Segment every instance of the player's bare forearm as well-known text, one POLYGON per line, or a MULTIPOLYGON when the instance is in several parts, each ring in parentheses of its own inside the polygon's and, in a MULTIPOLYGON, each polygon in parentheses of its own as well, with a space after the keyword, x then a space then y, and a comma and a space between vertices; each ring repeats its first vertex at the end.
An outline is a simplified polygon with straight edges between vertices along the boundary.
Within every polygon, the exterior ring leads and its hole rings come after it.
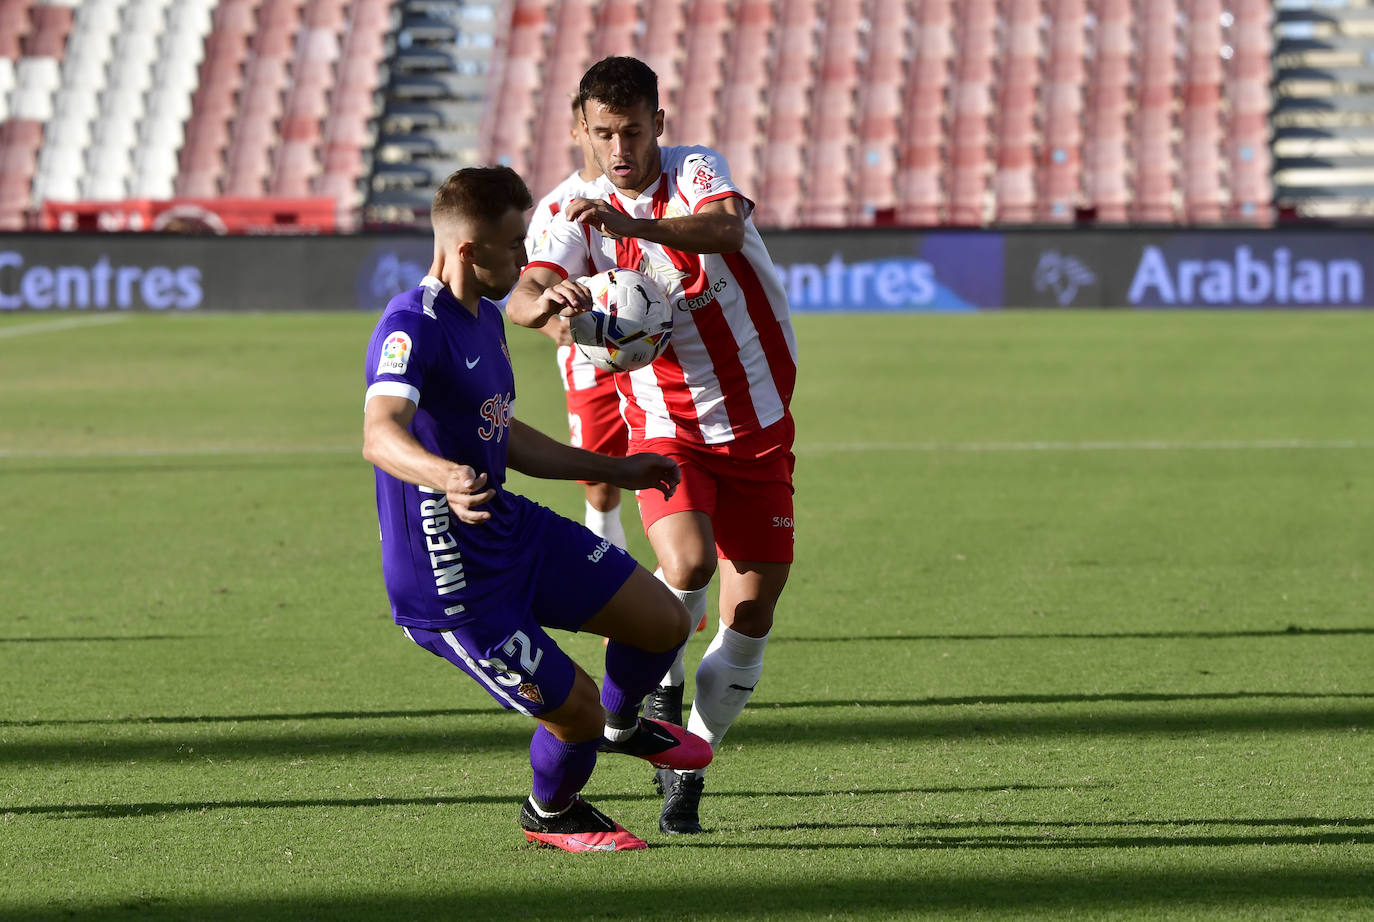
POLYGON ((661 455, 641 453, 622 458, 603 455, 563 444, 517 420, 513 419, 508 444, 507 463, 509 467, 529 476, 545 479, 576 480, 607 483, 627 489, 659 489, 670 496, 680 479, 680 473, 675 462, 661 455))
POLYGON ((438 456, 425 449, 407 428, 414 415, 415 405, 403 397, 373 396, 365 407, 363 455, 373 465, 400 480, 445 492, 455 513, 461 521, 474 525, 490 517, 489 513, 478 508, 494 496, 496 491, 487 487, 487 473, 477 473, 473 468, 438 456))
POLYGON ((702 254, 739 252, 744 245, 748 204, 739 197, 731 196, 704 205, 697 213, 678 217, 654 219, 636 219, 600 200, 575 199, 567 206, 566 215, 569 220, 589 225, 612 237, 631 237, 649 241, 683 252, 702 254))
POLYGON ((576 281, 562 278, 553 270, 543 267, 532 267, 526 271, 511 293, 506 306, 507 315, 513 323, 532 328, 543 328, 555 316, 583 311, 590 307, 591 301, 590 291, 576 281))
POLYGON ((673 218, 643 219, 636 222, 634 236, 681 252, 703 254, 738 252, 743 247, 745 236, 745 223, 743 218, 723 211, 704 211, 697 214, 673 218))

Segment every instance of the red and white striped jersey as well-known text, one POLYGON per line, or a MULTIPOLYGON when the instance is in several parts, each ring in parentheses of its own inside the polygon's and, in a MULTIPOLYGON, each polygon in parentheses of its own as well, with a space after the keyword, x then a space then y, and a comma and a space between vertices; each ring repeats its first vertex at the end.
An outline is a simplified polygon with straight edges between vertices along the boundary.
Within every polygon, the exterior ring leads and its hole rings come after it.
MULTIPOLYGON (((615 376, 632 441, 664 437, 714 445, 750 436, 787 417, 795 380, 796 346, 785 292, 757 229, 749 219, 742 251, 724 254, 689 254, 643 240, 609 238, 557 215, 531 254, 529 266, 547 267, 567 279, 619 267, 637 269, 659 282, 675 307, 673 337, 664 355, 644 369, 615 376)), ((661 147, 661 177, 636 199, 621 193, 602 176, 600 197, 635 218, 670 218, 694 214, 708 203, 734 196, 750 203, 731 182, 725 160, 719 153, 703 147, 661 147)))
MULTIPOLYGON (((603 199, 606 192, 597 180, 585 181, 576 169, 540 200, 531 213, 525 240, 527 254, 533 254, 547 235, 553 220, 573 198, 603 199)), ((557 360, 565 391, 598 388, 613 388, 613 372, 599 368, 574 347, 562 346, 557 351, 557 360)), ((562 323, 567 322, 555 317, 548 323, 562 323)))

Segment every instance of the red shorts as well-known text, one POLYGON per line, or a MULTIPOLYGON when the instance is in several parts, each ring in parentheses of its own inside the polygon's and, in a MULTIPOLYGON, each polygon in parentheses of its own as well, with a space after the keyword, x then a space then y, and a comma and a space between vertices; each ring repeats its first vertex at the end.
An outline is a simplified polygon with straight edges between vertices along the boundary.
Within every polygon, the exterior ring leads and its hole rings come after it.
POLYGON ((710 516, 717 555, 722 559, 743 562, 792 562, 794 558, 794 534, 793 475, 796 461, 792 449, 794 428, 790 416, 751 437, 720 445, 707 445, 666 438, 653 438, 630 446, 632 451, 653 451, 674 458, 681 468, 682 480, 671 498, 665 500, 660 491, 651 489, 637 492, 641 518, 646 530, 660 518, 680 511, 700 511, 710 516))
POLYGON ((560 365, 564 375, 571 445, 595 452, 620 457, 627 453, 628 441, 628 430, 619 410, 620 398, 611 373, 601 372, 595 375, 595 384, 590 381, 595 368, 583 358, 575 357, 586 366, 574 374, 567 357, 568 346, 559 349, 560 365))

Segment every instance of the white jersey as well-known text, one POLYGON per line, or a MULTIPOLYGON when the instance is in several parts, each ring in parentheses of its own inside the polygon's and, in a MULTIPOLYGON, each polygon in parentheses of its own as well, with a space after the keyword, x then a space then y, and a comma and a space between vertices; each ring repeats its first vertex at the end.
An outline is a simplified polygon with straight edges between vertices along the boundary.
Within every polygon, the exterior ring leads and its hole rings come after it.
POLYGON ((547 233, 554 218, 561 213, 572 198, 604 199, 606 195, 599 178, 588 181, 582 179, 576 169, 536 203, 530 217, 525 240, 527 255, 531 257, 547 233))
MULTIPOLYGON (((576 169, 548 193, 537 203, 531 215, 525 240, 527 255, 532 255, 544 240, 555 217, 561 213, 572 198, 604 199, 605 192, 598 180, 585 181, 576 169)), ((598 388, 614 389, 613 373, 597 367, 576 348, 571 346, 559 346, 556 356, 565 391, 598 388)), ((561 318, 553 318, 548 323, 566 323, 561 318)))
MULTIPOLYGON (((795 380, 796 346, 785 292, 753 220, 747 220, 744 246, 738 253, 693 255, 635 238, 615 239, 555 215, 530 256, 530 265, 552 269, 566 279, 619 267, 637 269, 659 282, 676 309, 671 343, 661 358, 643 369, 616 377, 632 442, 661 437, 718 445, 749 436, 787 417, 795 380)), ((732 183, 724 157, 705 147, 662 147, 660 177, 636 199, 619 192, 605 177, 599 178, 600 196, 634 218, 669 218, 694 214, 707 204, 730 197, 745 198, 732 183)))

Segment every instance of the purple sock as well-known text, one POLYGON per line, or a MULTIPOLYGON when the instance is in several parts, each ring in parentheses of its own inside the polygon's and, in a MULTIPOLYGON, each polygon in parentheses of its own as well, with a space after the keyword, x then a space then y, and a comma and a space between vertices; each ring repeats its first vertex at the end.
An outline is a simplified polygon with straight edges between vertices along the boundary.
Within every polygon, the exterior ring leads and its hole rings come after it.
POLYGON ((634 713, 648 693, 656 687, 659 681, 672 665, 676 657, 677 649, 661 653, 651 653, 639 648, 611 640, 605 650, 605 675, 603 680, 601 697, 603 708, 614 714, 625 715, 634 713))
POLYGON ((530 746, 530 761, 533 771, 533 797, 540 807, 551 812, 561 810, 570 804, 574 795, 581 791, 589 779, 595 765, 600 738, 580 743, 565 743, 559 740, 541 724, 535 731, 530 746))

